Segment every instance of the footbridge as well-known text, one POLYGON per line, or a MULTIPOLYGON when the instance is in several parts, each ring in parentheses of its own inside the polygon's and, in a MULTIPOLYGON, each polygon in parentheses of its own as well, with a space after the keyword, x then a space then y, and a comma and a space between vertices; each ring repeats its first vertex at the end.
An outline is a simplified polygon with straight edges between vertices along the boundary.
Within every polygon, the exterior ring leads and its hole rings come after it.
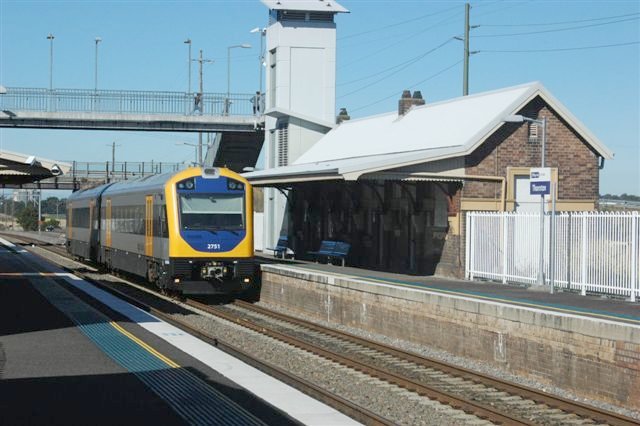
POLYGON ((0 188, 27 189, 48 189, 75 190, 92 187, 102 184, 112 182, 139 178, 150 175, 178 171, 191 166, 187 163, 147 162, 87 162, 69 161, 61 164, 65 164, 65 171, 54 176, 50 173, 42 173, 34 177, 32 167, 28 171, 32 178, 19 180, 14 176, 8 176, 5 180, 0 179, 0 188))
POLYGON ((192 93, 157 91, 53 89, 9 87, 1 87, 0 96, 0 127, 9 128, 86 129, 109 130, 169 131, 178 132, 253 132, 263 128, 264 118, 255 106, 262 104, 251 94, 192 93))

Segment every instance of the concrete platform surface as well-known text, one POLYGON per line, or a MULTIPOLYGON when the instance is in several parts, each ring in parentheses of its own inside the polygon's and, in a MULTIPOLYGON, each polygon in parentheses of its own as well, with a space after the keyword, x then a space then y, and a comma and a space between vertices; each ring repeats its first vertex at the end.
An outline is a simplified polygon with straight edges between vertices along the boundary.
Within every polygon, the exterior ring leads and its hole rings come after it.
POLYGON ((275 263, 332 275, 349 277, 370 282, 409 288, 416 288, 448 294, 506 303, 521 306, 533 307, 550 311, 570 313, 636 324, 640 324, 640 301, 634 303, 619 299, 588 295, 584 297, 577 293, 564 291, 556 289, 554 294, 550 294, 548 285, 542 288, 521 286, 485 281, 476 281, 460 280, 431 276, 419 276, 378 271, 309 262, 277 259, 272 256, 258 255, 262 261, 270 264, 275 263))
POLYGON ((0 396, 0 424, 117 424, 150 423, 167 425, 196 424, 242 425, 275 424, 279 425, 310 424, 355 424, 351 419, 262 373, 176 328, 66 272, 40 257, 0 237, 0 396))

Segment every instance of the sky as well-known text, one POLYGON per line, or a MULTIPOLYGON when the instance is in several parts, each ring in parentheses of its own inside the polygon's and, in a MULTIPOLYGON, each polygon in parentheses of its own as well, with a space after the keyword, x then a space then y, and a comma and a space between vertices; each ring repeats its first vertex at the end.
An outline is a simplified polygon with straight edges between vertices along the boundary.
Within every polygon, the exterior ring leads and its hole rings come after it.
MULTIPOLYGON (((95 38, 101 37, 98 53, 98 83, 100 89, 124 90, 185 91, 188 85, 188 46, 182 42, 191 38, 194 58, 202 48, 204 58, 214 60, 203 67, 204 92, 226 92, 227 79, 227 46, 249 43, 252 49, 232 49, 231 92, 252 93, 259 89, 259 35, 249 30, 267 25, 268 10, 259 0, 207 1, 58 1, 0 0, 0 86, 48 88, 50 42, 46 36, 53 33, 53 87, 87 89, 94 88, 95 38)), ((640 1, 471 1, 471 18, 469 94, 473 94, 538 80, 616 154, 614 160, 606 162, 600 176, 600 194, 640 194, 640 1)), ((353 119, 395 110, 402 89, 420 90, 428 103, 462 96, 462 73, 463 43, 455 38, 464 35, 464 1, 343 0, 339 2, 351 12, 337 15, 337 64, 336 111, 345 106, 353 119)), ((195 149, 180 142, 197 143, 196 133, 172 133, 54 130, 0 129, 0 148, 65 161, 110 161, 112 141, 117 143, 116 161, 193 162, 195 149)), ((192 69, 192 86, 197 87, 196 63, 192 69)))

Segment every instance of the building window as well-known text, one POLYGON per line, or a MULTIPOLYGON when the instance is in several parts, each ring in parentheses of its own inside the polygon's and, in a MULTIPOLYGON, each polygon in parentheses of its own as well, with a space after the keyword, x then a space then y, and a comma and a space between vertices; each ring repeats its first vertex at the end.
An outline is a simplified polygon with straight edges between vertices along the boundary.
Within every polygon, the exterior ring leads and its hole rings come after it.
POLYGON ((302 11, 285 10, 281 10, 279 11, 278 12, 278 20, 281 21, 305 21, 306 19, 306 12, 302 11))
POLYGON ((277 127, 278 153, 278 166, 284 166, 288 165, 288 122, 280 122, 277 127))
POLYGON ((310 21, 325 22, 333 22, 334 20, 334 14, 332 13, 316 12, 309 12, 308 16, 308 20, 310 21))

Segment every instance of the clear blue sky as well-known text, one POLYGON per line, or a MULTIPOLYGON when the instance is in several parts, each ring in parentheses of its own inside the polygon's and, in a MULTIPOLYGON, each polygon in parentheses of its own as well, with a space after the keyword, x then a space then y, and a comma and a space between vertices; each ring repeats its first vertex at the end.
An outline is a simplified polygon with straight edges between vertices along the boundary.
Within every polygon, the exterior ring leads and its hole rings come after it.
MULTIPOLYGON (((0 84, 12 87, 48 87, 49 77, 49 33, 54 34, 54 88, 94 88, 94 38, 99 35, 103 40, 99 47, 99 87, 105 89, 186 91, 188 47, 182 41, 192 38, 194 57, 201 48, 205 57, 216 61, 204 67, 204 91, 222 92, 226 90, 226 47, 249 42, 254 48, 233 50, 232 71, 232 92, 251 93, 258 88, 258 35, 248 33, 253 28, 267 25, 267 9, 258 0, 232 1, 27 1, 0 0, 0 84)), ((470 94, 539 80, 615 153, 615 160, 607 162, 601 174, 600 193, 640 193, 640 1, 472 1, 471 24, 480 26, 472 30, 471 51, 478 51, 470 61, 470 94)), ((462 43, 451 37, 463 35, 464 1, 384 1, 344 0, 339 2, 352 13, 338 15, 337 108, 346 107, 353 118, 395 110, 402 89, 421 90, 428 103, 462 95, 462 43)), ((0 148, 63 160, 102 161, 110 159, 109 143, 117 141, 117 159, 132 161, 193 161, 192 147, 175 145, 178 141, 196 142, 196 134, 0 129, 0 148)), ((197 77, 194 66, 193 85, 197 77)))

